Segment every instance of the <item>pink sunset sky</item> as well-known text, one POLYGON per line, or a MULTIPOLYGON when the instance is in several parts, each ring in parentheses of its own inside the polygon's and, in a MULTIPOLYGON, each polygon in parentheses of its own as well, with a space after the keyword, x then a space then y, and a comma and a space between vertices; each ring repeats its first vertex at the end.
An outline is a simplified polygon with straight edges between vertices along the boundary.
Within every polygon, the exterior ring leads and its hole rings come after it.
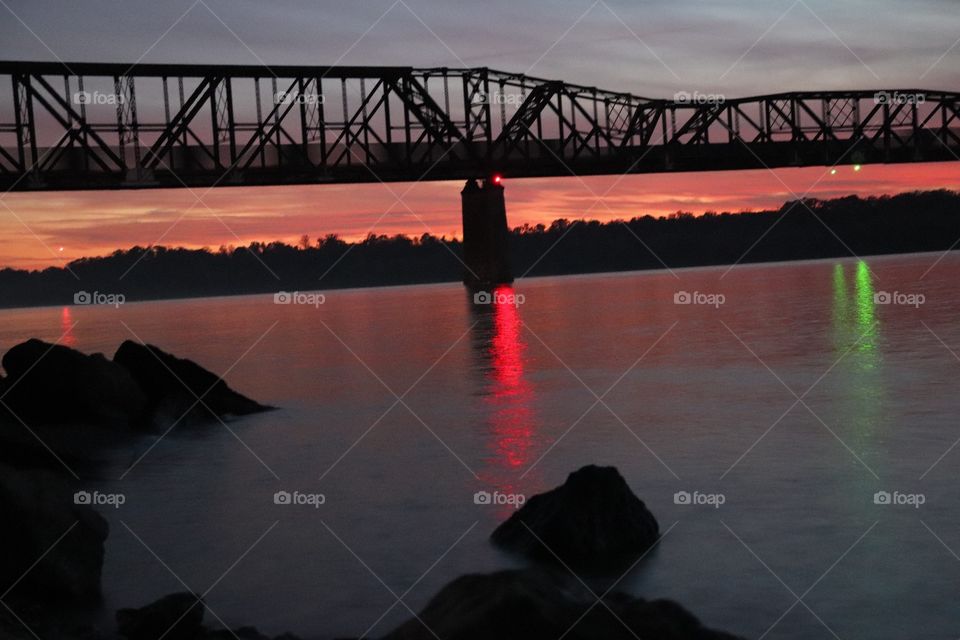
MULTIPOLYGON (((119 248, 154 245, 216 248, 222 245, 244 245, 253 241, 295 241, 305 233, 313 238, 334 232, 351 241, 369 233, 460 236, 459 182, 358 185, 155 190, 114 192, 9 193, 3 197, 0 209, 0 266, 34 269, 60 265, 78 257, 107 254, 119 248)), ((607 220, 645 215, 663 216, 676 211, 739 211, 775 208, 797 196, 827 198, 856 194, 865 196, 925 189, 960 189, 960 170, 952 162, 908 165, 864 165, 858 172, 851 166, 838 167, 835 174, 822 167, 794 169, 674 174, 505 180, 509 225, 547 223, 559 218, 607 220)))

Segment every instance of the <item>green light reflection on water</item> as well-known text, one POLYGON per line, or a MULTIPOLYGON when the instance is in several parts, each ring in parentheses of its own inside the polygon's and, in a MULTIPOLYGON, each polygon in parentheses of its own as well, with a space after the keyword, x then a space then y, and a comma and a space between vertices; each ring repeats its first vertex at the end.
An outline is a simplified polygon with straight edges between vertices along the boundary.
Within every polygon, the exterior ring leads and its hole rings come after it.
MULTIPOLYGON (((848 424, 850 429, 840 429, 840 437, 877 472, 878 459, 871 454, 876 444, 877 429, 882 418, 885 395, 882 372, 882 359, 880 351, 880 328, 875 307, 873 276, 867 264, 861 260, 854 265, 850 280, 843 263, 835 264, 832 275, 833 287, 832 322, 835 358, 838 359, 836 370, 830 375, 833 379, 832 390, 835 399, 839 425, 848 424)), ((868 471, 860 470, 865 475, 856 482, 864 483, 857 495, 866 490, 870 479, 868 471)))
MULTIPOLYGON (((862 353, 868 352, 875 354, 877 347, 877 324, 874 307, 875 303, 874 290, 871 273, 866 263, 860 259, 856 265, 855 294, 856 316, 856 326, 860 340, 857 346, 858 351, 862 353)), ((864 360, 863 364, 873 369, 877 364, 876 359, 872 358, 868 361, 864 360)))

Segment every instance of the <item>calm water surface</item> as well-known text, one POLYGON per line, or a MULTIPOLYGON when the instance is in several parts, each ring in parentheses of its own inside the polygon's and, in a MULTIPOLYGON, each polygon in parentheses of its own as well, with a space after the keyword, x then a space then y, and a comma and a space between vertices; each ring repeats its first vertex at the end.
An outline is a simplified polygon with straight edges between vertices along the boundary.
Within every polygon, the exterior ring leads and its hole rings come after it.
POLYGON ((418 611, 441 586, 458 575, 521 565, 516 559, 491 548, 486 538, 511 507, 474 504, 475 491, 532 494, 560 484, 569 472, 587 463, 616 465, 668 532, 657 550, 620 587, 640 596, 675 598, 709 624, 752 638, 957 638, 960 632, 956 595, 960 586, 960 448, 950 450, 959 437, 960 258, 950 255, 928 272, 938 254, 895 257, 524 280, 513 288, 524 304, 475 306, 459 284, 327 292, 323 306, 274 305, 272 295, 145 303, 113 308, 69 307, 0 312, 0 348, 33 336, 111 355, 123 339, 137 337, 224 373, 230 385, 280 410, 227 423, 150 435, 109 453, 101 471, 81 474, 89 488, 126 494, 126 505, 104 512, 111 525, 104 575, 104 625, 117 607, 137 606, 185 586, 207 595, 209 621, 320 638, 382 634, 410 615, 393 594, 418 611), (275 491, 324 494, 321 507, 274 504, 275 491), (873 504, 876 491, 923 494, 923 506, 873 504), (674 304, 677 291, 725 296, 720 306, 674 304), (722 506, 675 504, 680 491, 723 495, 722 506), (884 292, 925 296, 923 305, 879 304, 884 292))

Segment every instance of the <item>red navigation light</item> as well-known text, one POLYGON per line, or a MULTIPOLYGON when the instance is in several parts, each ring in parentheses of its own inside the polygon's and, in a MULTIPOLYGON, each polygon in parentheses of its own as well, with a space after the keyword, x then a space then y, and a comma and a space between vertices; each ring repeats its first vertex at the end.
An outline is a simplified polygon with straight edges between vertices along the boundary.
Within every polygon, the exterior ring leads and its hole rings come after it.
POLYGON ((500 174, 494 174, 492 177, 492 182, 495 184, 500 185, 502 181, 502 175, 500 174))

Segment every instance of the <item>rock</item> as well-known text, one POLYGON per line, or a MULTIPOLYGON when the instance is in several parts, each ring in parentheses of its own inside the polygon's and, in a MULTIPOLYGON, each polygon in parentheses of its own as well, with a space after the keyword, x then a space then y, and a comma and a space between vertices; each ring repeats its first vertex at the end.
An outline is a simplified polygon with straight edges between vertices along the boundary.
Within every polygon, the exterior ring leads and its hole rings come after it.
POLYGON ((208 419, 230 415, 243 415, 270 409, 234 391, 218 376, 187 359, 180 359, 152 345, 145 345, 127 340, 120 346, 114 357, 114 362, 126 368, 144 391, 153 412, 177 420, 188 410, 193 418, 208 419), (198 397, 202 398, 202 405, 196 401, 198 397))
POLYGON ((205 606, 200 596, 189 592, 181 592, 168 595, 139 609, 121 609, 116 612, 117 627, 120 635, 131 640, 171 640, 194 640, 204 631, 202 624, 205 606))
POLYGON ((198 636, 203 640, 270 640, 269 636, 262 634, 254 627, 247 626, 234 629, 227 629, 205 630, 202 636, 198 636))
POLYGON ((37 604, 25 606, 20 602, 11 603, 11 608, 15 611, 16 615, 4 607, 0 608, 0 638, 7 640, 34 640, 38 637, 45 638, 50 636, 48 626, 39 615, 37 604))
MULTIPOLYGON (((270 637, 260 632, 257 628, 250 626, 246 626, 235 629, 217 629, 213 630, 205 629, 202 634, 196 640, 270 640, 270 637)), ((273 640, 302 640, 297 636, 288 632, 275 637, 273 640)))
MULTIPOLYGON (((168 595, 139 609, 128 608, 117 610, 116 617, 119 635, 132 640, 194 640, 271 640, 253 626, 245 626, 234 629, 210 629, 202 625, 205 607, 201 597, 196 594, 188 592, 180 592, 168 595)), ((300 640, 297 636, 285 633, 274 640, 300 640)))
MULTIPOLYGON (((219 629, 213 630, 205 629, 202 635, 198 636, 197 640, 271 640, 269 636, 262 634, 256 627, 246 626, 235 629, 219 629)), ((291 633, 287 632, 273 638, 273 640, 301 640, 301 638, 291 633)))
POLYGON ((51 344, 35 339, 31 339, 12 348, 3 356, 2 364, 8 375, 5 384, 8 390, 4 401, 16 415, 28 423, 51 423, 78 422, 126 426, 139 419, 145 406, 146 400, 139 387, 126 369, 108 360, 100 353, 88 355, 64 346, 51 344))
POLYGON ((580 583, 558 573, 539 570, 515 570, 482 575, 478 574, 462 576, 444 587, 416 617, 385 636, 382 640, 434 640, 438 637, 448 640, 558 640, 635 640, 639 638, 654 640, 736 640, 735 636, 705 628, 694 616, 675 603, 663 600, 647 601, 619 593, 608 595, 600 605, 596 597, 580 583))
POLYGON ((4 422, 9 422, 13 420, 13 418, 10 414, 6 404, 10 400, 6 397, 9 384, 7 378, 0 374, 0 425, 4 422))
POLYGON ((3 600, 7 607, 0 606, 0 638, 6 640, 116 640, 113 636, 108 637, 99 632, 97 628, 89 624, 79 623, 69 615, 61 618, 62 612, 52 611, 49 604, 41 604, 28 599, 10 597, 3 600))
POLYGON ((557 556, 566 565, 579 569, 608 569, 631 561, 646 551, 658 540, 659 524, 640 499, 635 496, 616 468, 589 465, 570 474, 563 485, 545 493, 534 496, 493 532, 491 539, 496 545, 542 561, 557 562, 557 556))
POLYGON ((59 600, 92 601, 99 598, 101 572, 104 555, 104 543, 108 534, 108 523, 89 506, 75 504, 73 488, 62 476, 47 470, 22 471, 0 464, 0 549, 0 593, 4 593, 14 584, 13 593, 47 601, 59 600))

